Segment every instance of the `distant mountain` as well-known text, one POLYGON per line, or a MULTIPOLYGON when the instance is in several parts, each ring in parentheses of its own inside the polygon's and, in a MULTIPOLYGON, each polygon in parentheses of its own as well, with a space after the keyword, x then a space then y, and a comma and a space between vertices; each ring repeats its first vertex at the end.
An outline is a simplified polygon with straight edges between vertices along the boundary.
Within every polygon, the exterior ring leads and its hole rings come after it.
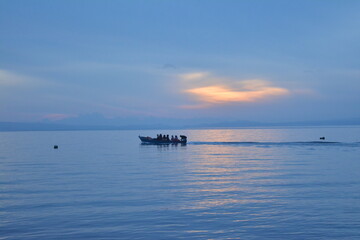
POLYGON ((189 125, 188 128, 223 128, 246 127, 281 127, 281 126, 285 127, 298 126, 330 126, 353 125, 360 125, 360 119, 354 119, 350 120, 339 120, 317 121, 310 121, 288 122, 277 122, 273 123, 265 122, 243 121, 234 121, 220 122, 204 124, 189 125))
POLYGON ((119 126, 89 125, 78 125, 47 123, 31 123, 9 122, 0 122, 0 131, 61 131, 94 130, 126 130, 149 129, 170 129, 172 128, 165 125, 156 124, 146 125, 123 125, 119 126))
POLYGON ((85 130, 89 127, 86 127, 78 125, 71 125, 55 124, 51 123, 33 122, 0 122, 0 131, 53 131, 74 130, 85 130))
POLYGON ((72 124, 41 122, 0 122, 0 131, 64 131, 87 130, 137 130, 160 129, 196 129, 219 128, 230 128, 253 127, 274 127, 311 126, 329 126, 352 125, 360 125, 360 119, 354 119, 350 120, 314 121, 269 123, 248 121, 233 121, 206 123, 193 123, 189 120, 184 121, 178 120, 175 123, 169 120, 169 124, 164 123, 164 121, 157 123, 153 121, 149 123, 142 123, 138 122, 131 124, 120 123, 106 124, 72 124))

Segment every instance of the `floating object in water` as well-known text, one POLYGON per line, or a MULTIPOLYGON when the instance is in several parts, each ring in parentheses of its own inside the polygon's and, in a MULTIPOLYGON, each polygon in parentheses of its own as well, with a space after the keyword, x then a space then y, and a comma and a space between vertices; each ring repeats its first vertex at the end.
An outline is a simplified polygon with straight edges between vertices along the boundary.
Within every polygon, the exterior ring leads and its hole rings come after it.
POLYGON ((320 137, 320 140, 325 140, 325 137, 320 137))
POLYGON ((54 149, 58 149, 58 145, 54 145, 54 149))

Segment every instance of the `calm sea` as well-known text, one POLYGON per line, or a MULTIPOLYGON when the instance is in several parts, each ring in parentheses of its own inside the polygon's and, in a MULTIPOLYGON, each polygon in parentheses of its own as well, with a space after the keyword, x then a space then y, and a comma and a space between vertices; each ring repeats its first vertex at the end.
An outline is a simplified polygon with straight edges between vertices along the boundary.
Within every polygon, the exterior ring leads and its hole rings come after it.
POLYGON ((205 239, 360 239, 360 127, 249 129, 154 131, 74 131, 52 132, 0 132, 0 239, 205 239), (186 146, 141 145, 137 135, 154 136, 158 134, 187 134, 189 142, 186 146), (326 141, 318 140, 324 136, 326 141), (54 149, 55 143, 60 148, 54 149))

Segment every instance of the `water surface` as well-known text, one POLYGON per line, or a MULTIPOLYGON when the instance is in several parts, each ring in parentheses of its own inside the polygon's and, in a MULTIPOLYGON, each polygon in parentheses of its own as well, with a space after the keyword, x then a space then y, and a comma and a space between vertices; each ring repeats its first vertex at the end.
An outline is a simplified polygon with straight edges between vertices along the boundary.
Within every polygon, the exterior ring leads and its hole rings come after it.
POLYGON ((355 127, 317 128, 237 129, 216 130, 148 131, 96 131, 52 132, 0 132, 0 239, 357 239, 360 235, 360 127, 355 127), (157 133, 187 135, 190 143, 185 146, 177 145, 141 145, 137 135, 156 136, 157 133), (59 150, 52 149, 55 144, 59 145, 59 150), (323 136, 327 137, 325 141, 318 140, 323 136))

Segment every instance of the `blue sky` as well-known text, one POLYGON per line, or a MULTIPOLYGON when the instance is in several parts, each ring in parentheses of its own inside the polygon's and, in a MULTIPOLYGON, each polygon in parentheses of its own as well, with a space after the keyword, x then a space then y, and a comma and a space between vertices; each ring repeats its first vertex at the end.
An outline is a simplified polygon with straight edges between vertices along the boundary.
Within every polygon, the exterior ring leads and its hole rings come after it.
POLYGON ((136 119, 154 118, 236 120, 279 122, 360 118, 360 1, 343 0, 281 1, 270 0, 240 1, 185 0, 163 1, 158 0, 136 1, 79 1, 1 0, 0 5, 0 121, 55 121, 79 118, 95 114, 106 119, 122 119, 130 123, 136 119))

